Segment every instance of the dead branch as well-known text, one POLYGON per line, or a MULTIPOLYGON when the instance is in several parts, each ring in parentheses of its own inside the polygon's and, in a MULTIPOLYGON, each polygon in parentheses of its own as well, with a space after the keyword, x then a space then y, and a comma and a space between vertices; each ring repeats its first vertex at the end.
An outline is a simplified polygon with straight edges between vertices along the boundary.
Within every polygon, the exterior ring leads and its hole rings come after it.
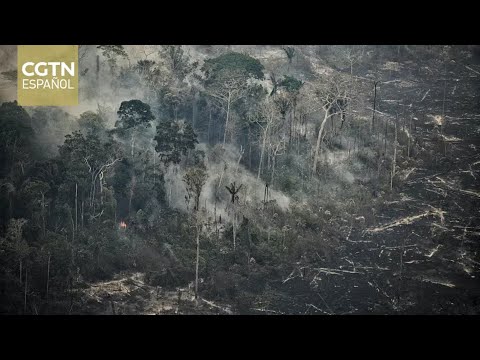
POLYGON ((315 268, 319 273, 322 272, 327 274, 338 275, 342 275, 342 273, 359 274, 363 274, 362 272, 345 270, 340 269, 322 268, 315 268))
POLYGON ((233 314, 231 310, 225 307, 220 307, 222 306, 217 305, 212 302, 202 298, 200 300, 204 302, 211 307, 219 309, 230 315, 233 314))
POLYGON ((376 233, 380 232, 396 227, 404 225, 409 225, 418 220, 432 215, 440 217, 442 224, 444 220, 443 215, 446 212, 434 208, 434 210, 430 210, 418 215, 406 217, 382 226, 368 229, 364 232, 369 233, 376 233))
POLYGON ((263 312, 269 313, 280 314, 285 314, 282 312, 280 312, 272 310, 267 309, 253 308, 252 310, 263 312))
POLYGON ((305 311, 305 315, 309 309, 310 308, 314 308, 315 310, 327 315, 332 315, 332 314, 321 309, 312 304, 306 304, 307 310, 305 311))

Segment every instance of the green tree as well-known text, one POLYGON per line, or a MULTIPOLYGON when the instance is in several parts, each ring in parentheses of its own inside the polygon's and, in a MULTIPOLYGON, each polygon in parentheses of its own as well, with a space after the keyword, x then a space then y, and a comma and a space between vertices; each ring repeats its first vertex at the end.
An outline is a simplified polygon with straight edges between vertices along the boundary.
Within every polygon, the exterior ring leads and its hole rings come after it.
POLYGON ((50 201, 51 200, 45 196, 50 190, 49 184, 43 181, 35 180, 27 180, 24 184, 20 192, 30 211, 32 219, 40 225, 42 229, 42 234, 45 235, 46 227, 47 207, 50 201))
POLYGON ((160 52, 160 54, 166 64, 167 67, 174 76, 178 81, 183 81, 188 74, 194 70, 195 70, 198 65, 198 62, 192 62, 190 58, 184 51, 181 45, 162 45, 160 52))
POLYGON ((80 115, 78 122, 80 129, 83 130, 87 134, 97 134, 105 130, 106 128, 105 124, 105 120, 98 114, 94 112, 90 111, 86 111, 80 115))
POLYGON ((279 86, 285 89, 288 93, 297 94, 298 94, 304 83, 302 81, 295 78, 287 75, 280 82, 279 86))
MULTIPOLYGON (((103 204, 103 193, 104 175, 109 170, 122 158, 121 150, 119 149, 118 144, 111 140, 103 143, 96 134, 87 135, 86 137, 79 132, 75 132, 67 136, 64 144, 59 149, 60 159, 65 170, 64 175, 66 190, 70 194, 79 194, 88 198, 88 204, 92 210, 91 215, 94 216, 95 212, 96 198, 103 204)), ((72 197, 67 195, 67 199, 72 197)))
POLYGON ((260 80, 264 80, 264 72, 263 74, 264 67, 258 60, 248 55, 235 52, 230 52, 214 58, 206 60, 201 70, 205 73, 206 79, 206 84, 209 85, 213 84, 219 81, 223 82, 225 79, 234 77, 237 78, 241 78, 245 81, 250 78, 260 80))
POLYGON ((200 234, 202 226, 201 219, 199 215, 199 203, 202 189, 206 182, 208 176, 204 165, 203 163, 199 166, 189 168, 183 179, 186 185, 187 197, 185 198, 190 199, 192 196, 194 200, 194 209, 193 207, 194 214, 194 218, 196 229, 196 259, 195 282, 195 300, 198 296, 198 279, 199 269, 200 247, 200 234))
POLYGON ((292 141, 292 134, 294 129, 295 123, 295 113, 300 90, 304 84, 302 81, 290 76, 286 76, 280 81, 279 85, 280 89, 284 90, 276 100, 276 102, 279 107, 280 112, 285 120, 286 116, 289 111, 290 117, 288 128, 289 128, 289 145, 292 141))
POLYGON ((24 173, 23 164, 29 160, 32 145, 32 141, 34 134, 31 125, 31 118, 25 110, 14 101, 1 104, 0 109, 0 176, 5 176, 14 170, 15 165, 18 165, 22 173, 24 173))
POLYGON ((102 55, 106 58, 108 64, 109 64, 112 74, 114 74, 117 67, 117 62, 119 58, 128 59, 128 56, 123 46, 121 45, 100 45, 96 47, 102 51, 102 55))
POLYGON ((295 55, 295 49, 294 47, 290 47, 286 46, 288 47, 282 47, 287 57, 288 61, 288 67, 287 71, 289 71, 290 66, 292 62, 293 58, 295 55))
POLYGON ((194 202, 194 206, 193 210, 198 212, 199 208, 199 203, 202 189, 205 184, 206 180, 208 176, 206 170, 204 166, 195 166, 197 167, 192 167, 188 170, 184 176, 183 180, 186 185, 187 196, 193 197, 194 202))
POLYGON ((225 125, 224 129, 223 144, 225 145, 232 107, 236 102, 249 95, 249 89, 253 86, 252 80, 264 80, 263 65, 256 59, 244 54, 234 52, 230 52, 219 56, 215 58, 206 60, 202 68, 206 78, 204 82, 206 93, 213 98, 226 113, 225 125))
POLYGON ((198 143, 197 136, 193 130, 191 125, 182 120, 178 120, 176 121, 160 121, 157 127, 157 133, 154 139, 157 143, 155 149, 164 163, 167 164, 172 163, 177 164, 181 161, 181 156, 187 154, 188 150, 192 150, 195 148, 195 144, 198 143))
POLYGON ((10 219, 6 231, 4 239, 0 239, 0 252, 5 253, 1 256, 6 256, 6 259, 11 259, 18 264, 19 278, 20 284, 22 281, 22 274, 24 270, 25 262, 31 251, 31 249, 24 237, 24 228, 28 221, 27 219, 21 218, 17 219, 10 219))
POLYGON ((133 157, 134 153, 135 137, 137 133, 146 128, 151 127, 151 121, 155 119, 155 117, 152 113, 149 105, 139 100, 122 101, 118 113, 119 119, 114 125, 121 134, 130 133, 131 139, 131 156, 133 157))

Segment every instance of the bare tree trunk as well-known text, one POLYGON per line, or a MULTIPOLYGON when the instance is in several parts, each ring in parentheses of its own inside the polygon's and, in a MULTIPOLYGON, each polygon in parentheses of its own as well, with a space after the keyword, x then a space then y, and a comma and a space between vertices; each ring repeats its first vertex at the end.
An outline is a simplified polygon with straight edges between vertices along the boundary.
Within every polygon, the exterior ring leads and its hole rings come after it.
POLYGON ((75 188, 75 229, 78 229, 78 183, 76 183, 75 188))
POLYGON ((297 127, 295 121, 296 105, 296 101, 294 98, 294 102, 292 107, 291 116, 291 131, 289 143, 289 149, 290 151, 291 143, 292 139, 291 138, 293 133, 293 141, 295 141, 297 129, 295 128, 297 127))
POLYGON ((264 157, 264 155, 268 133, 269 124, 267 122, 267 124, 264 130, 263 135, 262 145, 260 159, 258 170, 257 180, 258 179, 260 179, 262 169, 262 165, 264 157))
POLYGON ((217 189, 219 189, 221 187, 224 174, 225 174, 226 168, 226 162, 225 165, 223 169, 221 175, 220 173, 219 183, 217 189))
MULTIPOLYGON (((289 123, 289 141, 288 143, 290 147, 290 145, 292 140, 293 126, 293 120, 292 116, 293 112, 291 111, 290 110, 289 123)), ((284 120, 285 122, 285 119, 284 120)))
POLYGON ((95 215, 95 204, 96 186, 96 179, 97 175, 95 173, 95 176, 93 178, 92 195, 91 201, 91 205, 93 208, 93 215, 95 215))
POLYGON ((233 228, 232 226, 233 234, 233 246, 234 252, 236 249, 236 216, 235 205, 234 203, 233 220, 233 228))
POLYGON ((16 148, 17 138, 15 138, 13 146, 11 165, 11 169, 10 171, 12 172, 14 168, 15 162, 15 154, 16 148))
POLYGON ((405 249, 405 239, 404 237, 402 244, 400 260, 400 279, 402 279, 403 273, 403 256, 405 249))
POLYGON ((273 154, 272 161, 272 168, 270 184, 272 184, 273 185, 275 169, 276 156, 274 155, 273 154))
POLYGON ((46 230, 45 231, 46 226, 45 215, 45 193, 42 192, 42 224, 43 236, 45 236, 46 230))
POLYGON ((200 231, 198 223, 197 225, 196 244, 196 261, 195 280, 195 299, 199 298, 198 297, 198 282, 199 262, 199 239, 200 231))
POLYGON ((212 112, 210 106, 209 109, 209 115, 208 130, 207 139, 207 143, 210 144, 210 136, 211 128, 212 116, 212 112))
POLYGON ((442 110, 442 118, 446 117, 445 116, 445 105, 446 95, 447 77, 447 73, 446 68, 447 70, 447 65, 445 61, 444 72, 444 86, 443 93, 442 110))
POLYGON ((403 257, 405 250, 405 238, 404 236, 401 249, 400 260, 400 273, 399 286, 397 292, 398 293, 397 298, 398 302, 400 302, 401 298, 401 293, 403 281, 403 257))
POLYGON ((378 155, 378 159, 377 172, 377 177, 379 183, 380 181, 380 174, 382 163, 382 158, 379 153, 378 155))
POLYGON ((237 175, 241 160, 244 154, 245 150, 242 145, 240 149, 240 153, 239 157, 237 161, 237 165, 235 169, 234 175, 236 176, 237 175))
POLYGON ((115 309, 115 305, 113 301, 114 300, 110 300, 110 302, 113 316, 114 315, 116 315, 115 309))
POLYGON ((248 130, 248 135, 249 151, 249 170, 251 170, 252 166, 252 159, 251 155, 252 151, 251 142, 251 128, 249 125, 248 130))
POLYGON ((134 149, 135 139, 135 135, 136 134, 132 133, 131 142, 131 155, 133 159, 134 153, 134 149))
POLYGON ((397 146, 397 125, 395 121, 395 133, 394 148, 394 152, 392 166, 391 179, 390 184, 390 188, 392 191, 393 187, 393 179, 395 175, 396 169, 396 164, 397 146))
POLYGON ((48 257, 47 270, 47 275, 46 292, 46 301, 48 305, 49 290, 49 286, 50 268, 51 255, 50 253, 48 257))
POLYGON ((9 209, 8 213, 9 215, 9 219, 12 218, 13 210, 13 200, 14 202, 12 194, 9 194, 9 209))
POLYGON ((25 273, 25 280, 24 297, 24 314, 26 314, 27 306, 27 297, 28 279, 28 268, 26 268, 25 273))
POLYGON ((196 90, 192 101, 193 102, 192 107, 192 129, 195 130, 196 121, 197 115, 197 106, 198 98, 199 96, 197 91, 196 90))
POLYGON ((215 189, 215 193, 214 198, 215 196, 214 203, 214 215, 215 229, 215 233, 218 241, 219 239, 219 235, 217 223, 216 209, 217 207, 217 194, 215 189))
POLYGON ((335 133, 334 120, 334 116, 332 115, 331 117, 330 115, 331 125, 332 136, 333 136, 337 135, 335 133))
POLYGON ((271 167, 271 149, 268 149, 267 154, 267 172, 271 167))
POLYGON ((321 124, 318 134, 315 150, 312 171, 313 177, 316 173, 317 165, 319 159, 319 155, 321 144, 322 135, 324 130, 325 125, 329 117, 329 115, 330 105, 328 108, 324 109, 325 113, 324 118, 321 124))
POLYGON ((176 313, 178 313, 181 303, 182 291, 181 289, 178 289, 177 296, 177 306, 176 313))
POLYGON ((96 60, 96 79, 98 83, 99 78, 100 64, 99 55, 97 55, 96 60))
MULTIPOLYGON (((103 207, 103 179, 104 175, 103 171, 101 172, 100 172, 98 177, 100 193, 100 203, 103 207)), ((145 175, 145 172, 144 173, 145 175)))
POLYGON ((131 180, 130 191, 130 195, 128 199, 128 215, 130 215, 130 211, 132 207, 132 200, 137 179, 136 178, 134 174, 132 181, 131 180))
POLYGON ((412 120, 410 117, 409 128, 408 135, 407 152, 407 157, 410 157, 411 139, 412 133, 412 128, 411 123, 412 125, 412 120))
POLYGON ((229 92, 227 103, 227 110, 225 126, 224 132, 223 145, 225 145, 226 141, 226 136, 228 127, 229 115, 230 111, 231 93, 229 92))
POLYGON ((267 205, 269 201, 269 193, 268 184, 265 185, 264 198, 264 211, 267 207, 267 205))
POLYGON ((387 152, 387 144, 388 128, 388 123, 389 122, 385 121, 385 127, 384 144, 384 156, 386 156, 387 152))
POLYGON ((72 235, 71 250, 72 260, 72 264, 74 264, 74 255, 75 257, 74 251, 75 235, 74 220, 72 215, 70 211, 70 218, 72 225, 72 235))
POLYGON ((373 104, 372 121, 372 133, 374 129, 375 118, 376 104, 377 91, 377 87, 378 81, 375 81, 374 84, 374 95, 373 104))

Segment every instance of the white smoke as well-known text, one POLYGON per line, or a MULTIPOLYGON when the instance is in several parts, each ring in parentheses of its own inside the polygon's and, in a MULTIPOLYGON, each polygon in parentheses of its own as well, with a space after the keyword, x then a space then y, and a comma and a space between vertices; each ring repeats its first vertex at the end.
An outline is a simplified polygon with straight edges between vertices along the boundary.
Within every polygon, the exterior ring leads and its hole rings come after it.
MULTIPOLYGON (((217 217, 220 216, 224 219, 230 219, 231 213, 231 196, 226 187, 235 182, 236 187, 243 185, 238 194, 239 198, 238 207, 240 209, 247 207, 259 207, 264 198, 265 183, 257 178, 239 162, 242 155, 238 149, 231 145, 225 145, 225 147, 218 145, 212 149, 207 149, 206 143, 197 145, 197 149, 205 151, 206 155, 206 164, 208 177, 201 194, 200 201, 200 208, 206 210, 210 217, 216 212, 217 217), (218 200, 215 205, 215 194, 218 200)), ((183 211, 187 211, 187 205, 185 201, 186 192, 183 177, 186 170, 179 167, 170 167, 165 175, 165 183, 168 200, 172 206, 183 211)), ((269 199, 274 200, 282 211, 288 211, 291 201, 289 197, 283 193, 274 189, 269 189, 269 199)))

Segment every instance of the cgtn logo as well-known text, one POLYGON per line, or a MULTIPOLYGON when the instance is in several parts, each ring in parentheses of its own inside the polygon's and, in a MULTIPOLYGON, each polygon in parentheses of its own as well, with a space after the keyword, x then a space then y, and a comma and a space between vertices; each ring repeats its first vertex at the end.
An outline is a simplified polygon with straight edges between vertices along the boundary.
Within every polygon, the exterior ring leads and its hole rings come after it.
POLYGON ((17 88, 18 94, 18 103, 23 106, 63 106, 78 105, 78 45, 18 45, 18 84, 17 88))
POLYGON ((70 61, 70 65, 64 62, 40 62, 36 63, 32 62, 25 62, 22 67, 22 72, 25 77, 22 82, 23 89, 73 89, 70 78, 66 78, 66 73, 73 77, 75 76, 75 63, 70 61), (59 68, 58 75, 57 74, 57 68, 59 68))

